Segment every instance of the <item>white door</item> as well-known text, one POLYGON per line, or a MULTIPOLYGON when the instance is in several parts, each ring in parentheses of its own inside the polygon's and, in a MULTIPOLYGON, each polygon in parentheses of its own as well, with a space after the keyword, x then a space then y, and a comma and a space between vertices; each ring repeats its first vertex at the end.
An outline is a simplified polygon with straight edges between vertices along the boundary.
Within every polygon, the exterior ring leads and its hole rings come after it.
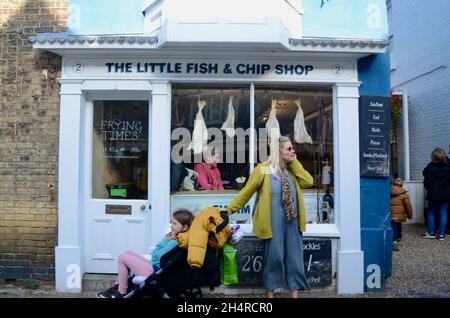
POLYGON ((149 100, 120 99, 104 99, 87 100, 86 107, 86 117, 84 167, 84 187, 85 243, 85 271, 89 273, 117 273, 117 257, 126 250, 130 250, 147 255, 151 237, 150 228, 151 208, 149 198, 150 189, 148 187, 151 172, 149 170, 150 110, 149 100))

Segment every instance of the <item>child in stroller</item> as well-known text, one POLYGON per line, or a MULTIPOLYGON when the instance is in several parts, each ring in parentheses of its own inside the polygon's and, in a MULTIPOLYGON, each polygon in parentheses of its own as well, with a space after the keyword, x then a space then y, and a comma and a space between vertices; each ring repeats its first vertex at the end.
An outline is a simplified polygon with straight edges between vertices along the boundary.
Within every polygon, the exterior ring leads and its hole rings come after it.
MULTIPOLYGON (((170 298, 198 298, 202 297, 202 292, 201 287, 208 286, 212 290, 220 284, 220 279, 219 262, 217 254, 217 248, 221 246, 229 237, 228 215, 226 212, 221 214, 219 219, 218 211, 212 208, 208 208, 199 213, 207 216, 209 226, 207 231, 203 231, 206 239, 204 253, 201 266, 196 263, 195 256, 187 245, 188 242, 198 243, 194 237, 195 229, 201 227, 204 229, 206 224, 202 220, 202 216, 197 216, 193 221, 190 233, 184 232, 182 236, 177 237, 179 245, 183 247, 177 247, 163 255, 161 258, 161 268, 157 271, 146 278, 144 277, 135 277, 130 279, 134 284, 130 284, 131 288, 125 298, 140 297, 151 298, 155 297, 170 298), (210 223, 215 223, 219 220, 221 223, 211 228, 210 223), (214 215, 215 221, 211 215, 214 215)), ((198 247, 197 244, 194 249, 198 247)))
POLYGON ((208 286, 211 290, 220 284, 220 276, 218 259, 215 250, 210 247, 207 248, 204 264, 201 268, 197 269, 191 267, 187 261, 187 255, 188 251, 179 247, 176 247, 161 257, 161 268, 147 277, 139 276, 131 276, 128 293, 123 298, 202 298, 202 292, 201 287, 208 286))
POLYGON ((188 230, 194 217, 190 211, 183 209, 174 212, 171 220, 170 227, 171 231, 158 243, 152 254, 151 265, 145 257, 135 252, 128 251, 120 255, 118 259, 118 277, 114 286, 103 292, 97 294, 97 298, 122 298, 128 294, 130 283, 130 274, 134 272, 134 275, 142 275, 146 277, 159 269, 161 256, 176 247, 178 244, 176 239, 177 235, 188 230))
POLYGON ((157 297, 170 298, 174 297, 193 298, 202 297, 201 286, 208 286, 212 289, 220 284, 220 275, 218 258, 216 252, 228 239, 230 233, 230 229, 228 225, 228 214, 225 212, 219 213, 217 209, 210 207, 201 211, 194 220, 190 230, 177 234, 178 246, 161 256, 159 269, 147 276, 129 276, 129 288, 123 298, 144 297, 148 298, 157 297))

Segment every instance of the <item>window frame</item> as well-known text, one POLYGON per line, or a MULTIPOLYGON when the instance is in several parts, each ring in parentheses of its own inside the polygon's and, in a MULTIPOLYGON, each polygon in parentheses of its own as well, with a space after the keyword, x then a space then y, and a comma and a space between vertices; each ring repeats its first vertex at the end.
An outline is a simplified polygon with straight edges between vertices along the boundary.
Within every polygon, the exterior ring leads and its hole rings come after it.
MULTIPOLYGON (((208 86, 220 88, 222 86, 233 85, 231 86, 243 85, 241 86, 249 85, 250 117, 249 159, 249 175, 254 171, 256 158, 251 154, 255 154, 255 90, 257 86, 271 86, 271 85, 292 87, 305 85, 312 86, 325 85, 330 87, 332 100, 333 114, 332 118, 333 124, 333 156, 335 157, 337 151, 337 147, 335 147, 337 128, 336 122, 338 113, 334 110, 337 106, 337 91, 335 83, 314 83, 292 82, 259 82, 255 81, 247 82, 222 82, 213 80, 196 84, 192 82, 178 81, 171 82, 172 86, 170 94, 172 97, 173 91, 173 87, 177 87, 177 85, 188 86, 208 86)), ((334 212, 334 223, 318 223, 306 224, 306 231, 302 234, 307 237, 340 237, 339 224, 339 209, 337 209, 335 203, 334 212)), ((252 234, 253 224, 253 220, 250 216, 250 224, 239 224, 242 229, 248 234, 252 234)), ((333 175, 334 192, 332 193, 336 201, 338 194, 336 190, 337 182, 337 175, 335 172, 333 175)), ((337 160, 333 160, 332 172, 336 171, 337 160)), ((250 200, 256 203, 256 192, 250 200)))

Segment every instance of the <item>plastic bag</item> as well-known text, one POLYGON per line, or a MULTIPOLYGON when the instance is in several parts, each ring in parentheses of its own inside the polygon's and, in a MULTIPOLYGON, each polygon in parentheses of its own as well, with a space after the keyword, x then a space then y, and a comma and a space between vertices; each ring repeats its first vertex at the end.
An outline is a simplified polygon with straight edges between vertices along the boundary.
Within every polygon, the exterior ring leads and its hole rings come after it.
POLYGON ((180 190, 185 191, 194 191, 197 178, 198 178, 198 173, 192 169, 184 168, 187 172, 187 176, 185 176, 180 186, 180 190))
POLYGON ((221 256, 220 265, 221 283, 226 286, 235 285, 239 283, 238 274, 237 257, 237 250, 232 244, 227 243, 223 245, 221 256))
POLYGON ((230 228, 230 240, 229 238, 230 243, 235 244, 239 243, 239 242, 245 234, 245 232, 241 229, 239 225, 231 225, 230 228))

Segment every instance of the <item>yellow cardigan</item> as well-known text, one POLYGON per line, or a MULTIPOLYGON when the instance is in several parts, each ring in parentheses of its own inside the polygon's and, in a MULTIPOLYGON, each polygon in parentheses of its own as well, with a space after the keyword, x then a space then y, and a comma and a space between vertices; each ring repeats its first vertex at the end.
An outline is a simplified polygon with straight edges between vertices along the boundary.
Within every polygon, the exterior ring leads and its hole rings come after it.
MULTIPOLYGON (((271 219, 270 215, 271 199, 270 179, 271 171, 268 163, 263 163, 257 165, 251 175, 245 187, 241 190, 236 198, 227 207, 228 214, 231 214, 241 209, 250 199, 257 190, 259 200, 258 200, 253 218, 253 233, 261 239, 267 239, 272 238, 271 219)), ((299 161, 296 159, 288 165, 288 171, 295 185, 297 194, 298 218, 298 226, 300 231, 303 232, 306 230, 306 215, 301 188, 310 188, 313 184, 313 178, 303 167, 299 161)))

